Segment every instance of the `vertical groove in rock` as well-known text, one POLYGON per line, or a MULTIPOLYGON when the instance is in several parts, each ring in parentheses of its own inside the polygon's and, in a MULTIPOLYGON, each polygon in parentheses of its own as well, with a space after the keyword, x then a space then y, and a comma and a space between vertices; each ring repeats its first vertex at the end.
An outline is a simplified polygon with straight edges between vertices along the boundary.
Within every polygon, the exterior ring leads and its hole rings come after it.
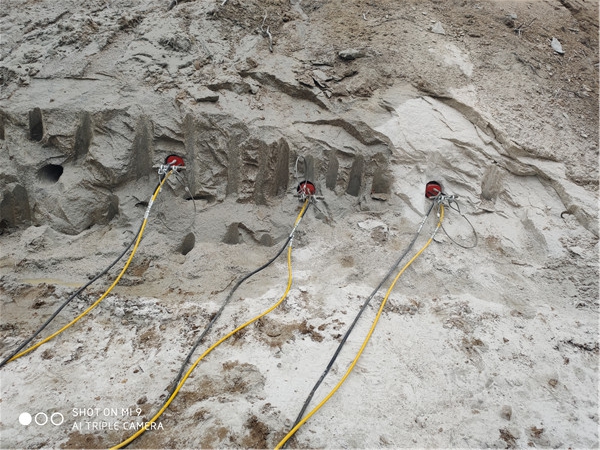
POLYGON ((40 108, 37 107, 29 111, 29 131, 30 139, 40 142, 43 138, 44 132, 43 117, 40 108))
POLYGON ((335 151, 331 150, 329 153, 329 162, 327 167, 326 178, 326 187, 331 190, 334 191, 336 187, 338 175, 339 167, 339 162, 335 154, 335 151))
POLYGON ((81 115, 81 119, 79 125, 76 130, 75 135, 74 154, 76 159, 82 158, 86 156, 88 152, 93 139, 93 128, 91 115, 88 111, 84 111, 81 115))
POLYGON ((273 146, 275 162, 274 167, 274 173, 272 177, 274 181, 271 191, 271 196, 279 196, 285 194, 289 185, 289 168, 290 150, 287 141, 281 139, 273 146))
POLYGON ((0 201, 0 223, 4 223, 11 228, 19 225, 29 225, 31 222, 31 210, 28 195, 26 190, 21 184, 15 184, 6 188, 0 201))
POLYGON ((152 170, 153 148, 153 140, 152 123, 147 117, 141 116, 136 125, 136 133, 133 142, 131 161, 136 179, 138 179, 149 175, 152 170))
POLYGON ((364 168, 364 157, 359 154, 355 158, 350 171, 346 193, 355 197, 359 196, 362 185, 362 180, 364 168))

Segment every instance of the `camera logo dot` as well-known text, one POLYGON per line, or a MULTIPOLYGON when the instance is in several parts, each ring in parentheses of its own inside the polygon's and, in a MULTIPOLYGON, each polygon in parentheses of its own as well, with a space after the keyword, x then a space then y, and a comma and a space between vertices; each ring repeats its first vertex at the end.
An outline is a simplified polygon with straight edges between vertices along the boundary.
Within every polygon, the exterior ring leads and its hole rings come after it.
POLYGON ((61 413, 57 412, 56 412, 51 415, 50 420, 53 425, 57 426, 61 425, 64 421, 64 417, 61 413))
POLYGON ((29 425, 32 421, 32 415, 26 412, 24 412, 19 415, 19 420, 20 424, 25 426, 29 425))
POLYGON ((32 418, 31 414, 24 412, 19 415, 19 423, 25 426, 30 425, 33 420, 37 425, 41 426, 45 425, 49 422, 53 425, 57 426, 61 425, 64 421, 64 417, 61 413, 57 412, 52 413, 49 418, 45 412, 39 412, 32 418))
POLYGON ((39 413, 37 413, 34 418, 36 424, 39 425, 45 425, 48 421, 48 417, 45 413, 41 412, 39 413))

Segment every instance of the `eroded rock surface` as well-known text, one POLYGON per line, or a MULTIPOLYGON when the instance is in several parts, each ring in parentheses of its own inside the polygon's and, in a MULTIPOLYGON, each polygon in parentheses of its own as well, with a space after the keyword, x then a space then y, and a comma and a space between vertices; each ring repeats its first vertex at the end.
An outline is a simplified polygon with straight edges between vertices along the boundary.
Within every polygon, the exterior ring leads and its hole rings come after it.
MULTIPOLYGON (((314 181, 321 199, 306 215, 294 238, 294 282, 288 299, 269 316, 217 349, 198 369, 164 416, 165 431, 147 433, 131 447, 273 447, 282 438, 358 309, 412 237, 430 203, 423 195, 425 183, 434 179, 458 197, 463 216, 450 209, 435 242, 402 277, 360 362, 339 393, 297 434, 294 447, 598 447, 598 5, 583 1, 495 2, 204 0, 169 2, 153 0, 7 1, 0 13, 3 36, 0 63, 0 299, 2 310, 2 356, 33 332, 73 290, 108 266, 133 238, 157 181, 157 167, 170 155, 183 156, 187 168, 170 179, 153 206, 142 244, 117 289, 87 317, 59 338, 2 369, 2 442, 12 447, 107 447, 126 437, 123 429, 73 429, 73 416, 63 428, 24 427, 17 422, 22 411, 68 412, 75 408, 140 408, 147 419, 157 410, 180 363, 236 279, 268 260, 288 235, 300 205, 293 195, 300 180, 314 181), (561 42, 562 55, 552 48, 553 37, 561 42)), ((212 342, 274 302, 285 288, 286 265, 280 261, 239 290, 207 339, 212 342)), ((105 281, 85 292, 65 309, 62 325, 92 303, 111 282, 105 281)), ((374 313, 368 310, 358 332, 364 336, 374 313)), ((339 378, 353 356, 347 356, 334 371, 339 378)))

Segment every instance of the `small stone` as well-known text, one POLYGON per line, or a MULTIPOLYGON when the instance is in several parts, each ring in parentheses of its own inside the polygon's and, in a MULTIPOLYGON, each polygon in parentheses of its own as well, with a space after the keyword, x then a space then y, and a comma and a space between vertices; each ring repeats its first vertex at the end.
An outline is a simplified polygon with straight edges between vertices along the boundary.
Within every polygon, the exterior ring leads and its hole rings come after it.
POLYGON ((504 23, 507 27, 515 29, 516 23, 514 19, 510 16, 506 16, 504 19, 504 23))
POLYGON ((230 245, 234 245, 239 244, 243 241, 242 236, 239 230, 240 223, 234 222, 229 225, 226 233, 222 241, 222 242, 230 245))
POLYGON ((198 102, 217 102, 219 99, 219 94, 216 93, 207 88, 202 87, 198 88, 193 88, 188 90, 189 94, 198 102))
POLYGON ((312 75, 314 79, 318 80, 319 82, 324 83, 329 81, 333 78, 332 77, 322 71, 317 69, 312 71, 312 75))
POLYGON ((560 42, 555 38, 553 37, 551 42, 551 46, 554 51, 560 54, 564 54, 565 53, 560 42))
POLYGON ((569 251, 579 256, 583 256, 585 251, 584 250, 584 249, 578 246, 572 246, 568 248, 569 251))
POLYGON ((501 409, 501 414, 500 412, 501 417, 508 421, 510 421, 512 416, 512 410, 511 406, 507 405, 503 405, 501 409))
POLYGON ((351 49, 346 49, 339 52, 338 54, 341 59, 346 60, 353 60, 365 56, 364 52, 361 51, 357 49, 349 48, 351 49))
POLYGON ((254 69, 258 67, 258 64, 254 59, 250 58, 246 58, 245 60, 237 64, 238 72, 243 75, 247 74, 254 69))
POLYGON ((433 33, 445 35, 446 34, 444 29, 441 23, 438 21, 433 26, 431 30, 433 33))
POLYGON ((314 85, 314 80, 312 76, 307 73, 303 73, 296 76, 296 80, 301 84, 305 85, 306 86, 313 87, 314 85))

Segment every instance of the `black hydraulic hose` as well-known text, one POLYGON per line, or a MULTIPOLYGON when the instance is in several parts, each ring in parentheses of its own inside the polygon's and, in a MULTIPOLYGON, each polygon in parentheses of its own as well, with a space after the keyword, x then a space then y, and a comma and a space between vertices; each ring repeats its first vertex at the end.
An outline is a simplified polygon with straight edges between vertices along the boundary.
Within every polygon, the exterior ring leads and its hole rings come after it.
MULTIPOLYGON (((349 328, 346 332, 342 339, 329 363, 317 382, 312 389, 294 423, 291 427, 292 429, 301 421, 308 406, 317 390, 333 365, 360 317, 376 294, 379 290, 392 274, 414 245, 421 231, 423 225, 425 221, 430 214, 435 204, 433 201, 416 234, 404 252, 397 260, 379 284, 373 291, 367 299, 357 314, 349 328)), ((286 443, 283 448, 288 444, 286 443)))
MULTIPOLYGON (((125 256, 137 239, 141 231, 142 231, 143 221, 134 237, 123 251, 109 266, 80 288, 65 301, 46 321, 33 335, 22 343, 22 344, 0 363, 0 368, 4 367, 7 363, 25 347, 46 328, 65 307, 75 298, 88 287, 91 285, 103 276, 125 256)), ((155 188, 154 193, 157 190, 161 183, 155 188)))
POLYGON ((41 332, 42 332, 67 305, 84 290, 104 275, 118 262, 122 259, 124 255, 128 252, 136 240, 141 230, 141 225, 133 239, 119 256, 105 269, 86 284, 80 288, 65 301, 47 320, 31 337, 26 340, 15 350, 0 363, 0 368, 1 368, 16 355, 36 337, 41 332))
MULTIPOLYGON (((195 351, 220 316, 235 292, 243 282, 266 268, 276 260, 283 252, 288 245, 293 236, 293 231, 287 238, 283 245, 274 257, 255 270, 247 274, 238 280, 229 293, 218 311, 213 317, 197 340, 184 361, 178 374, 172 383, 172 387, 170 391, 171 395, 177 387, 185 371, 185 369, 195 351)), ((307 207, 301 217, 303 217, 308 208, 307 207)))

